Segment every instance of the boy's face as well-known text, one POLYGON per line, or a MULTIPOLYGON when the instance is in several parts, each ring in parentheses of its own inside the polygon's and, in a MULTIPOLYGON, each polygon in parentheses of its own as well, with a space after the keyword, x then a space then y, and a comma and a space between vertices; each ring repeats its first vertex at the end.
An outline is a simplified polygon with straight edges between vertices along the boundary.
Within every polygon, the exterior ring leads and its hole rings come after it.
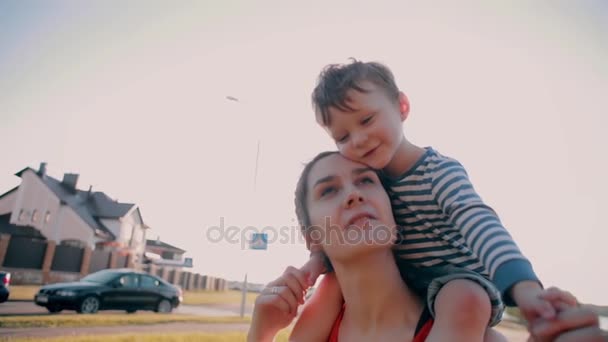
POLYGON ((335 142, 341 154, 347 158, 367 165, 375 169, 382 169, 390 163, 403 139, 402 122, 406 119, 409 112, 409 104, 404 94, 400 93, 399 102, 390 99, 382 89, 370 82, 361 82, 360 86, 369 92, 363 93, 352 89, 347 92, 348 104, 355 111, 343 111, 334 107, 329 108, 330 123, 326 129, 335 142))

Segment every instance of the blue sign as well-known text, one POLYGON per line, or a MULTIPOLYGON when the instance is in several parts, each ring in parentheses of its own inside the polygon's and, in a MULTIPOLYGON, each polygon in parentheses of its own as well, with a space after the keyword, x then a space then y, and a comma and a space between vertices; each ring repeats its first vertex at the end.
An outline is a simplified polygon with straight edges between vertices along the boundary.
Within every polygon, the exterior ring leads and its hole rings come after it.
POLYGON ((268 241, 268 235, 265 233, 253 233, 252 238, 250 242, 250 249, 259 250, 265 250, 267 249, 268 241))

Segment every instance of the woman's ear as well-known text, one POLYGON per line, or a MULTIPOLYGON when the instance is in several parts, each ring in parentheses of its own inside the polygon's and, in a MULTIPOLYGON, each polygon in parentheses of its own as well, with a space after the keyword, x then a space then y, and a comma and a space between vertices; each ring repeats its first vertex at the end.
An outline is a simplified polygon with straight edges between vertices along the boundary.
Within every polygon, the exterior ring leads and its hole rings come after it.
POLYGON ((400 90, 399 95, 399 103, 400 117, 402 122, 406 120, 408 118, 410 110, 410 105, 409 100, 406 95, 402 92, 400 90))
POLYGON ((307 249, 311 251, 311 253, 322 252, 323 252, 323 248, 322 247, 320 234, 317 233, 319 232, 313 228, 315 227, 306 229, 304 235, 307 249))
POLYGON ((323 250, 322 245, 319 243, 320 242, 315 240, 310 237, 310 234, 307 234, 306 241, 306 246, 308 250, 310 250, 311 253, 323 252, 323 250))

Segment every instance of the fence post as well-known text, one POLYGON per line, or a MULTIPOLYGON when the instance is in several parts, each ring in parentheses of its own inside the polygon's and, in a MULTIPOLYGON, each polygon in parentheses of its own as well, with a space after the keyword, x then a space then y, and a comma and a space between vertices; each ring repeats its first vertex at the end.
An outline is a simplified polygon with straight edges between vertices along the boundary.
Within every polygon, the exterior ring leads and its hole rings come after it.
POLYGON ((181 282, 180 280, 181 274, 180 270, 176 268, 175 270, 174 268, 173 275, 172 284, 176 285, 180 285, 181 287, 181 282))
MULTIPOLYGON (((127 256, 126 267, 131 269, 135 269, 135 254, 132 252, 130 252, 127 256)), ((138 269, 139 271, 139 268, 138 269)))
POLYGON ((155 264, 151 263, 147 265, 149 266, 148 269, 148 274, 150 274, 156 276, 157 274, 156 272, 157 268, 155 264))
POLYGON ((50 273, 53 259, 55 252, 56 246, 56 242, 53 240, 47 240, 47 244, 43 261, 42 267, 43 283, 46 284, 50 281, 50 273))
POLYGON ((0 234, 0 268, 4 263, 4 262, 8 248, 9 242, 10 244, 11 235, 5 234, 0 234))
POLYGON ((109 264, 107 268, 112 269, 116 268, 118 256, 118 252, 116 251, 111 251, 110 256, 109 264))
POLYGON ((82 277, 88 274, 89 272, 90 265, 92 254, 92 250, 91 248, 87 246, 88 247, 84 247, 83 252, 82 259, 81 257, 80 276, 82 277))

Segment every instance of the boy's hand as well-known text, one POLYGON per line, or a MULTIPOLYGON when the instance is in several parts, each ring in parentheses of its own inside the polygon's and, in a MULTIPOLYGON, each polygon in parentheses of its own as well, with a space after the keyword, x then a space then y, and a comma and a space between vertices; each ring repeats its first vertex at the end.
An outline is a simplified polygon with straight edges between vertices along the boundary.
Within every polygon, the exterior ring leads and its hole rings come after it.
MULTIPOLYGON (((512 295, 522 314, 529 324, 529 330, 532 337, 538 337, 538 331, 544 330, 538 326, 547 325, 547 322, 554 322, 558 317, 558 312, 562 312, 568 309, 577 307, 577 300, 572 294, 554 287, 544 290, 535 282, 526 281, 516 284, 513 290, 512 295)), ((552 327, 559 327, 559 324, 553 324, 552 327)))
MULTIPOLYGON (((530 281, 523 281, 516 284, 513 288, 512 293, 512 297, 526 320, 531 324, 540 318, 549 319, 553 319, 556 315, 556 309, 550 300, 546 299, 543 295, 547 295, 538 282, 530 281)), ((555 293, 551 292, 554 297, 555 293)))
POLYGON ((558 288, 553 287, 542 291, 540 297, 544 300, 549 301, 557 313, 553 319, 538 319, 531 324, 529 328, 531 335, 531 340, 536 341, 554 341, 558 334, 559 336, 558 340, 570 341, 569 337, 576 338, 571 341, 579 341, 581 337, 588 333, 594 334, 593 327, 587 328, 565 333, 561 336, 561 331, 566 330, 580 328, 590 324, 592 325, 594 321, 592 312, 585 313, 584 310, 578 310, 578 301, 570 292, 562 290, 558 288))
POLYGON ((326 272, 323 256, 322 252, 312 250, 310 259, 306 263, 300 270, 305 274, 308 283, 308 287, 314 285, 317 279, 322 273, 326 272))
MULTIPOLYGON (((530 329, 530 336, 527 342, 547 342, 551 341, 558 342, 576 342, 585 341, 592 342, 599 341, 604 342, 608 341, 608 333, 599 329, 599 317, 597 313, 587 308, 568 304, 560 300, 555 303, 558 312, 556 318, 551 320, 547 320, 539 319, 530 329)), ((566 298, 574 299, 568 292, 562 291, 566 298)))
POLYGON ((563 310, 568 307, 574 307, 578 306, 578 302, 576 298, 570 292, 554 287, 544 290, 541 294, 541 298, 545 300, 549 301, 556 310, 563 310))

